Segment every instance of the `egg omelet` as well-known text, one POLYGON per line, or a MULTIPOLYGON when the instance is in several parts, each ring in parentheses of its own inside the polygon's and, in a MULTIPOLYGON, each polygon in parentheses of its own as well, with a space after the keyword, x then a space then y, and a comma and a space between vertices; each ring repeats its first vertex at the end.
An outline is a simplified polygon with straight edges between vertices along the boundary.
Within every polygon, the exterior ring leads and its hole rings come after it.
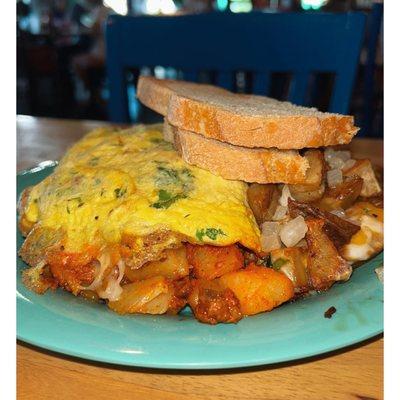
MULTIPOLYGON (((20 229, 27 237, 20 253, 23 259, 33 267, 25 281, 35 281, 39 272, 43 277, 43 265, 50 265, 52 274, 71 291, 78 292, 85 275, 85 266, 97 259, 97 272, 105 265, 116 264, 121 257, 133 268, 138 268, 145 262, 155 258, 166 248, 171 248, 183 242, 221 246, 238 243, 256 252, 260 252, 260 230, 248 205, 246 195, 247 185, 243 182, 226 180, 209 172, 185 163, 171 145, 163 140, 161 126, 153 125, 121 130, 104 128, 93 131, 71 147, 52 174, 37 185, 25 190, 20 200, 20 229), (75 281, 67 274, 74 269, 79 269, 79 278, 75 281), (107 264, 101 261, 108 257, 107 264)), ((92 282, 93 276, 88 270, 87 282, 92 282)))

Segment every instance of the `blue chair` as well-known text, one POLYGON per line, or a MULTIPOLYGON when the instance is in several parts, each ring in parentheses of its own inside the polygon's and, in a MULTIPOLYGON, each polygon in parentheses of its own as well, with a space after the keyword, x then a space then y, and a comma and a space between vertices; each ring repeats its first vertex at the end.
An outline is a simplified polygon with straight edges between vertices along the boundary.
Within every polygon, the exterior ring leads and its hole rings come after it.
POLYGON ((365 67, 363 93, 363 98, 364 106, 363 110, 362 133, 364 136, 371 137, 379 135, 382 137, 383 132, 373 132, 374 104, 375 74, 376 68, 376 57, 378 41, 381 30, 383 17, 383 3, 374 3, 367 24, 367 34, 366 47, 367 53, 365 67))
POLYGON ((242 70, 251 77, 252 85, 251 91, 256 94, 268 95, 271 87, 271 73, 284 72, 292 74, 287 100, 297 104, 307 105, 307 95, 312 74, 323 72, 335 73, 334 85, 328 108, 332 112, 347 113, 363 38, 366 16, 362 13, 304 13, 272 14, 255 12, 246 14, 216 13, 197 15, 165 17, 137 17, 112 15, 108 18, 106 30, 107 70, 109 89, 109 119, 116 122, 129 122, 127 87, 127 71, 131 68, 153 67, 157 66, 172 67, 183 72, 183 80, 198 81, 202 72, 206 71, 214 73, 214 83, 231 90, 235 89, 235 73, 242 70))

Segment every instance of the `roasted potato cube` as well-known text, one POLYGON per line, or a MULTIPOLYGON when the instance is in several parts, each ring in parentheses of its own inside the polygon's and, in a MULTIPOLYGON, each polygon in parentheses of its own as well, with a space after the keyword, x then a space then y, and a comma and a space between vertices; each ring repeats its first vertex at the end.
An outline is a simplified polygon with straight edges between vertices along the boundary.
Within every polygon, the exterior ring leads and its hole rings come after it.
POLYGON ((359 202, 346 211, 346 215, 351 219, 360 224, 360 230, 351 238, 350 242, 341 249, 341 252, 344 258, 351 261, 363 261, 372 257, 383 249, 383 241, 384 237, 383 224, 383 209, 377 207, 371 203, 367 202, 359 202))
POLYGON ((122 293, 117 301, 108 301, 108 306, 114 311, 120 314, 134 313, 155 314, 162 314, 168 311, 169 306, 174 294, 173 287, 165 277, 158 276, 144 280, 128 284, 122 287, 122 293))
POLYGON ((325 162, 323 154, 320 150, 313 149, 305 152, 305 156, 309 162, 310 166, 306 173, 305 184, 289 185, 290 192, 293 198, 299 201, 306 202, 310 202, 318 200, 323 196, 325 189, 324 179, 325 169, 325 162))
POLYGON ((243 255, 237 246, 233 245, 221 247, 206 245, 201 245, 203 246, 187 244, 187 258, 190 265, 193 269, 193 274, 196 278, 212 280, 226 273, 240 269, 244 266, 244 259, 243 255))
POLYGON ((307 249, 299 247, 292 247, 288 248, 284 248, 274 250, 270 252, 272 267, 277 270, 285 274, 293 283, 296 293, 302 293, 308 291, 309 287, 307 268, 307 249))
POLYGON ((341 209, 346 209, 350 207, 357 199, 360 195, 362 190, 363 184, 363 179, 357 175, 348 177, 344 180, 342 184, 336 186, 328 189, 325 193, 323 197, 318 203, 318 207, 322 209, 327 211, 331 211, 341 209))
POLYGON ((165 250, 160 260, 156 261, 152 261, 147 263, 138 269, 134 269, 127 267, 125 270, 125 274, 130 281, 133 282, 150 278, 154 276, 162 276, 174 280, 182 278, 189 274, 189 266, 186 254, 186 248, 184 246, 174 249, 169 249, 165 250))
POLYGON ((290 216, 294 218, 300 215, 307 219, 308 218, 319 218, 325 221, 323 228, 324 231, 337 248, 339 248, 350 241, 351 237, 361 228, 357 225, 333 214, 322 210, 309 204, 305 204, 289 199, 288 204, 290 216))
POLYGON ((239 300, 240 304, 240 308, 243 315, 251 315, 270 310, 291 299, 294 295, 294 289, 293 284, 287 276, 270 268, 263 267, 259 267, 251 263, 247 268, 242 270, 228 273, 219 278, 222 286, 231 290, 239 300))
POLYGON ((306 239, 308 248, 308 271, 312 287, 317 290, 327 290, 335 281, 348 280, 353 270, 346 260, 341 257, 336 248, 323 229, 324 223, 324 219, 308 219, 306 221, 308 228, 306 235, 306 239))
POLYGON ((189 296, 188 302, 195 316, 199 321, 211 324, 221 323, 233 323, 239 321, 242 317, 239 300, 237 298, 231 290, 222 286, 218 279, 210 281, 208 280, 201 279, 193 282, 193 288, 189 296))
POLYGON ((363 184, 361 192, 361 196, 366 197, 376 196, 381 193, 381 187, 377 179, 373 168, 370 160, 366 159, 361 160, 357 160, 355 164, 350 168, 343 171, 343 176, 351 176, 355 175, 361 177, 363 180, 363 184))
POLYGON ((261 224, 266 221, 270 221, 274 214, 277 207, 280 195, 277 185, 271 184, 261 184, 253 183, 249 185, 247 192, 247 197, 249 205, 252 210, 258 224, 261 224))

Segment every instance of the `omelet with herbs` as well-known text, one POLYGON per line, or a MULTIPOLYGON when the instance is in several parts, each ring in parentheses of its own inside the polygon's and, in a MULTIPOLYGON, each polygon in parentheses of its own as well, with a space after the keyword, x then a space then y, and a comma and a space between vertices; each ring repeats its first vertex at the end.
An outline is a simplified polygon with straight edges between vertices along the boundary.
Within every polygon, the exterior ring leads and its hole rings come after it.
POLYGON ((22 258, 33 267, 24 276, 25 283, 40 293, 56 283, 77 294, 84 286, 94 287, 96 279, 100 281, 105 269, 123 260, 124 265, 134 269, 157 257, 167 248, 178 247, 183 242, 221 246, 238 243, 256 252, 260 251, 260 232, 246 198, 247 184, 237 181, 229 181, 198 168, 185 163, 171 145, 163 140, 160 125, 120 130, 108 128, 98 129, 88 134, 68 151, 53 173, 36 186, 26 189, 20 200, 20 229, 27 237, 20 251, 22 258), (51 276, 46 282, 46 268, 50 268, 51 276))

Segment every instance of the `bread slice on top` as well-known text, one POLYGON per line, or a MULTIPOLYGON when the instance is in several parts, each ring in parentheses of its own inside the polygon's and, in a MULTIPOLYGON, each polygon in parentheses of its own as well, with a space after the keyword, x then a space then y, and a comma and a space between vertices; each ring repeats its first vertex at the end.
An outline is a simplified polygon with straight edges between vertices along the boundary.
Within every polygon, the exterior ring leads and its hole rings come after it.
POLYGON ((226 179, 238 180, 261 183, 284 183, 297 184, 304 183, 309 165, 307 158, 303 157, 296 150, 289 150, 283 151, 275 149, 253 149, 225 143, 174 127, 165 120, 164 125, 164 139, 174 143, 175 147, 185 162, 207 170, 226 179))
POLYGON ((358 130, 354 125, 354 118, 350 116, 321 112, 314 108, 303 107, 262 96, 234 94, 224 89, 213 86, 179 81, 161 80, 151 77, 140 77, 138 87, 138 98, 143 104, 165 116, 170 124, 183 130, 200 134, 206 137, 241 146, 286 149, 300 149, 308 147, 321 147, 349 143, 358 130))

